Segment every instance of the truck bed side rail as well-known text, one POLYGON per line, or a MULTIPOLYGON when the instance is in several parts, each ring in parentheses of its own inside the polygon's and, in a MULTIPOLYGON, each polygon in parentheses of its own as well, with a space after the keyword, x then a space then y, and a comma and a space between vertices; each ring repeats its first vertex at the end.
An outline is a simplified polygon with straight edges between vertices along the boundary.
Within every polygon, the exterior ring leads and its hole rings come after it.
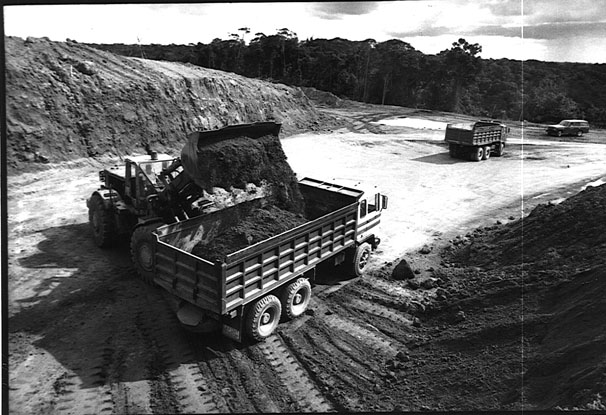
POLYGON ((357 221, 357 202, 337 211, 269 239, 228 256, 225 271, 224 313, 254 300, 279 286, 308 271, 327 258, 355 244, 357 221))

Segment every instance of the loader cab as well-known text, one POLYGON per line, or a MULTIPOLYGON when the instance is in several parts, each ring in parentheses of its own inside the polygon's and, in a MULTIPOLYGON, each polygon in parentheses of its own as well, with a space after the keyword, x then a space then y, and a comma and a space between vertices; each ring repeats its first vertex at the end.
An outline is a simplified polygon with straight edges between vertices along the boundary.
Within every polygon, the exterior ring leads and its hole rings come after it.
POLYGON ((164 154, 160 155, 152 154, 153 155, 139 156, 126 159, 125 182, 125 194, 135 208, 143 210, 148 208, 148 197, 156 195, 164 189, 164 183, 160 180, 160 176, 163 170, 167 169, 175 160, 174 158, 164 154))

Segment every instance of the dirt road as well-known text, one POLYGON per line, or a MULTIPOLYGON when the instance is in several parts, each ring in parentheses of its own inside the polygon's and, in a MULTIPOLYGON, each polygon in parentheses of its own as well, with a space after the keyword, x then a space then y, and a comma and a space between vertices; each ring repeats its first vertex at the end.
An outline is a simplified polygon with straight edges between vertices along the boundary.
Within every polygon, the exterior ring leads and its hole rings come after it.
POLYGON ((444 131, 391 127, 383 134, 359 134, 342 129, 331 135, 319 134, 300 135, 283 140, 283 146, 293 169, 300 177, 309 176, 370 190, 376 189, 390 196, 389 207, 382 219, 380 255, 375 256, 376 261, 388 261, 408 251, 419 248, 438 237, 446 240, 480 226, 490 225, 497 221, 505 222, 526 214, 539 203, 556 200, 578 192, 586 183, 606 177, 606 144, 557 142, 546 139, 523 140, 516 131, 510 138, 505 155, 477 163, 450 158, 447 146, 443 143, 444 131))
MULTIPOLYGON (((444 374, 424 371, 424 360, 409 361, 408 352, 428 341, 432 334, 420 328, 412 310, 424 294, 372 274, 337 291, 325 283, 317 284, 309 313, 297 321, 281 325, 275 335, 261 344, 237 344, 222 338, 205 338, 182 331, 161 292, 136 279, 126 245, 107 251, 98 250, 89 234, 85 200, 97 186, 99 163, 85 162, 8 178, 9 280, 9 403, 12 413, 25 414, 260 412, 295 412, 484 409, 497 409, 503 405, 496 390, 503 386, 503 380, 489 375, 489 365, 473 388, 457 391, 457 385, 430 389, 428 377, 439 378, 444 374), (396 376, 397 365, 406 365, 411 374, 404 379, 396 376)), ((353 116, 351 127, 328 134, 302 134, 282 140, 293 170, 299 174, 382 191, 389 195, 389 209, 385 212, 380 232, 383 243, 371 266, 374 270, 437 239, 446 240, 480 226, 519 217, 540 202, 558 199, 579 191, 583 184, 605 178, 606 136, 603 144, 543 141, 535 145, 513 140, 505 156, 478 163, 450 159, 437 131, 391 127, 387 130, 370 122, 385 114, 353 116)), ((479 376, 461 363, 461 353, 436 357, 446 359, 451 371, 469 379, 479 376)), ((522 407, 515 400, 510 408, 522 407)))

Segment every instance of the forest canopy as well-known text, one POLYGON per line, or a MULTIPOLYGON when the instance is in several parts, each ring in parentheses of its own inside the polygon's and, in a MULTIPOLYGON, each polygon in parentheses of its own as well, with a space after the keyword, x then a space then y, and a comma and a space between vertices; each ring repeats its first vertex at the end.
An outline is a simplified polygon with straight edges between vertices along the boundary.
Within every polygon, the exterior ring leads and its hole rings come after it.
POLYGON ((606 64, 563 63, 501 59, 481 59, 482 46, 460 38, 436 55, 425 55, 406 42, 394 39, 383 42, 367 39, 363 41, 352 41, 340 38, 299 40, 296 34, 285 27, 270 35, 255 33, 247 44, 244 39, 250 32, 250 28, 241 28, 226 39, 214 39, 210 44, 162 45, 88 44, 94 47, 123 55, 158 60, 185 62, 204 67, 237 73, 249 77, 327 91, 343 98, 371 103, 456 112, 484 117, 513 120, 524 120, 540 123, 554 123, 566 118, 582 118, 597 126, 606 126, 606 64))

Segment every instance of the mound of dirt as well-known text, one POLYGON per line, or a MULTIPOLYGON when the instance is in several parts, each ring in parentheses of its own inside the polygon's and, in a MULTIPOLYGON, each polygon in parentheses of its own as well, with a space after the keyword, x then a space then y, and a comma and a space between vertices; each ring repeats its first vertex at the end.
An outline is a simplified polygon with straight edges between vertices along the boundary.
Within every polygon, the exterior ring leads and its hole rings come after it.
POLYGON ((239 250, 299 226, 307 221, 302 215, 293 213, 279 208, 275 206, 269 205, 262 208, 255 209, 236 225, 229 228, 214 238, 208 243, 199 243, 193 248, 192 253, 203 258, 213 260, 217 259, 221 260, 228 254, 233 253, 239 250))
POLYGON ((490 348, 490 358, 477 358, 473 365, 479 373, 486 362, 502 371, 503 376, 498 382, 502 391, 498 403, 502 408, 519 409, 606 409, 606 327, 603 322, 606 311, 606 184, 596 187, 590 187, 559 204, 540 205, 526 217, 506 225, 497 225, 477 230, 466 238, 457 239, 448 246, 443 256, 444 267, 434 272, 439 281, 438 298, 431 307, 435 324, 458 324, 456 333, 443 331, 435 342, 461 345, 473 336, 474 346, 480 349, 490 348), (467 317, 455 319, 460 314, 467 317), (495 334, 499 342, 495 346, 495 334))
POLYGON ((40 168, 43 164, 104 155, 125 155, 144 152, 149 147, 160 152, 178 153, 190 132, 219 128, 227 125, 265 121, 282 122, 284 134, 319 129, 322 118, 301 89, 247 78, 234 74, 183 64, 119 56, 71 41, 55 42, 46 39, 5 37, 7 141, 7 164, 11 172, 32 168, 40 168))
POLYGON ((573 268, 582 263, 593 263, 605 257, 606 249, 606 185, 596 187, 590 186, 583 191, 559 204, 543 204, 538 206, 525 218, 499 229, 495 228, 483 235, 482 230, 476 231, 473 241, 457 253, 458 259, 479 266, 496 266, 520 264, 531 264, 573 268))
POLYGON ((303 87, 302 89, 308 98, 309 98, 317 104, 326 106, 331 107, 340 107, 344 106, 344 100, 329 92, 325 91, 318 90, 312 87, 303 87))

